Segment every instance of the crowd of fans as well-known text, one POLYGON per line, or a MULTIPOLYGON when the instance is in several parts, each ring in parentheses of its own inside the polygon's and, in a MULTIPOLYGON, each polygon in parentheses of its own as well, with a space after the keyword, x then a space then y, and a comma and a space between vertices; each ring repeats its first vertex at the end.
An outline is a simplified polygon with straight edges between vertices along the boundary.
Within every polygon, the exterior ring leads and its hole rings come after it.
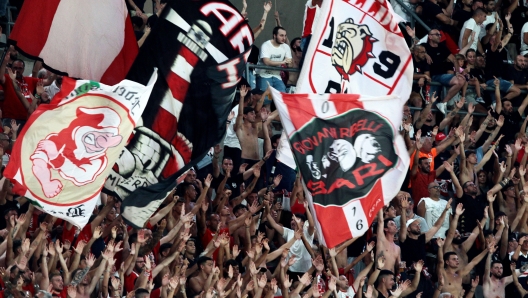
MULTIPOLYGON (((13 193, 11 182, 4 177, 0 178, 0 294, 4 297, 185 297, 215 298, 327 297, 341 298, 364 297, 525 297, 528 293, 528 246, 527 121, 524 117, 528 96, 528 5, 525 1, 503 0, 442 0, 392 0, 395 11, 407 21, 411 21, 410 10, 422 18, 430 30, 402 25, 413 56, 415 81, 412 93, 402 112, 404 120, 401 129, 412 162, 406 180, 398 195, 380 211, 367 233, 330 249, 320 244, 312 212, 305 197, 300 175, 276 158, 276 150, 280 143, 280 120, 267 89, 268 84, 283 92, 294 92, 298 73, 260 68, 248 74, 239 89, 239 103, 235 104, 226 122, 227 133, 223 142, 172 191, 142 229, 133 229, 120 218, 120 200, 105 194, 83 230, 41 211, 25 198, 13 193)), ((38 105, 47 103, 61 88, 62 78, 47 71, 36 61, 31 76, 22 76, 27 67, 14 48, 10 48, 0 67, 2 126, 0 149, 3 168, 7 164, 18 131, 38 105)), ((273 38, 253 48, 250 63, 267 66, 300 68, 322 0, 307 0, 302 36, 288 41, 286 29, 280 26, 279 12, 275 12, 276 27, 268 32, 263 30, 273 3, 265 1, 262 19, 253 30, 255 36, 263 32, 273 38)), ((165 1, 156 0, 152 16, 143 11, 144 0, 127 0, 140 47, 156 23, 165 1)), ((244 18, 247 3, 243 0, 244 18)))

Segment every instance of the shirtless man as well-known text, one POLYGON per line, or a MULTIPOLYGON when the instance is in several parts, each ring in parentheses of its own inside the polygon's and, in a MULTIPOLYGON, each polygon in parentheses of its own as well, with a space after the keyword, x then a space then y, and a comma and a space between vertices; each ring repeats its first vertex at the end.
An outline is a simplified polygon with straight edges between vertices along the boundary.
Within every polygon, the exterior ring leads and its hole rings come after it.
POLYGON ((95 288, 99 281, 99 277, 102 276, 104 269, 111 270, 115 263, 115 259, 113 259, 113 251, 106 250, 101 254, 102 258, 101 262, 97 268, 91 272, 87 272, 89 269, 89 267, 82 269, 78 269, 72 273, 72 279, 71 284, 76 286, 76 298, 89 298, 90 294, 94 292, 95 288))
MULTIPOLYGON (((508 218, 509 222, 513 222, 518 214, 517 203, 518 201, 516 193, 516 185, 512 184, 507 184, 502 190, 503 196, 498 196, 498 200, 500 209, 500 211, 504 212, 508 218)), ((510 178, 511 176, 512 178, 515 172, 515 168, 513 168, 511 172, 510 178)))
POLYGON ((193 277, 189 281, 189 287, 193 292, 188 294, 193 296, 197 295, 203 291, 203 289, 209 289, 217 280, 220 272, 219 268, 214 266, 214 263, 212 259, 208 257, 200 257, 197 261, 199 268, 199 274, 193 277), (211 280, 208 280, 209 275, 214 274, 211 280))
MULTIPOLYGON (((479 234, 481 228, 482 229, 488 218, 488 207, 486 207, 483 218, 480 222, 480 227, 478 224, 467 238, 463 238, 459 231, 456 229, 458 221, 460 216, 464 213, 463 204, 459 203, 456 208, 453 218, 450 222, 450 226, 448 232, 447 230, 444 246, 444 252, 455 252, 459 257, 460 268, 463 268, 469 263, 467 253, 474 243, 479 234)), ((471 281, 471 277, 469 274, 462 277, 463 281, 463 284, 469 284, 471 281)))
POLYGON ((389 270, 393 272, 397 272, 401 259, 401 254, 400 247, 394 243, 394 237, 398 231, 397 227, 393 219, 387 219, 383 220, 383 207, 378 213, 377 243, 376 246, 376 256, 384 255, 385 259, 384 267, 379 269, 384 269, 389 270))
MULTIPOLYGON (((489 249, 488 257, 485 263, 485 268, 483 286, 483 292, 485 298, 505 298, 505 287, 513 282, 513 276, 502 277, 503 273, 503 266, 501 262, 496 260, 492 262, 491 257, 496 250, 496 245, 495 247, 494 242, 489 249)), ((511 274, 517 274, 515 271, 511 274)))
POLYGON ((489 248, 485 249, 470 262, 467 266, 460 268, 459 256, 454 252, 443 253, 444 239, 437 238, 438 252, 437 274, 442 276, 444 279, 444 283, 442 291, 450 293, 455 297, 460 297, 462 290, 462 278, 470 272, 484 257, 488 252, 489 248))
MULTIPOLYGON (((239 139, 241 146, 241 154, 242 162, 247 163, 250 167, 259 161, 258 136, 262 129, 262 124, 268 117, 268 112, 265 108, 258 111, 251 107, 244 107, 244 105, 239 105, 239 112, 237 116, 234 129, 236 134, 239 139)), ((242 86, 240 90, 240 97, 244 98, 248 91, 248 86, 242 86)), ((256 105, 261 107, 260 101, 263 101, 264 94, 256 105)))

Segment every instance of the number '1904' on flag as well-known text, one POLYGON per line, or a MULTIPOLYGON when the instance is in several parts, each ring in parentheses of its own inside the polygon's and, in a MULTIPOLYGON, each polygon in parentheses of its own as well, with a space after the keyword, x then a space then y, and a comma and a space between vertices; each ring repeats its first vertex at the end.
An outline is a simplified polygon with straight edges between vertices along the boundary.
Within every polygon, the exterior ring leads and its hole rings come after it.
POLYGON ((143 112, 157 77, 156 71, 147 86, 127 80, 113 86, 108 86, 97 82, 85 80, 75 80, 64 77, 62 87, 49 104, 41 105, 32 113, 14 145, 12 157, 4 172, 5 176, 14 183, 14 192, 27 198, 38 208, 58 218, 64 219, 81 228, 87 223, 99 198, 101 190, 108 174, 121 153, 143 112))
POLYGON ((400 126, 401 114, 394 112, 401 110, 400 98, 396 96, 366 97, 355 94, 283 94, 272 88, 272 94, 303 178, 305 189, 308 199, 313 205, 319 236, 327 247, 331 248, 353 237, 361 236, 368 228, 379 210, 397 194, 410 164, 404 141, 396 128, 400 126))

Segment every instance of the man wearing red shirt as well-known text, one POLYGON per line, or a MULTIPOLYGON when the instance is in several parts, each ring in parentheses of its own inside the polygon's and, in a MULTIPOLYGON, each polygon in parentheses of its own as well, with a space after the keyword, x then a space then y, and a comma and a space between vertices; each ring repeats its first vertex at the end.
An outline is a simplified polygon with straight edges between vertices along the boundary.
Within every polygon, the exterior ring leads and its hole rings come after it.
POLYGON ((424 157, 419 157, 419 154, 417 154, 420 150, 423 144, 418 138, 415 143, 415 152, 413 156, 413 163, 411 171, 412 197, 414 201, 416 206, 417 206, 421 198, 430 196, 429 195, 428 185, 435 180, 435 178, 443 172, 445 168, 443 164, 435 171, 431 166, 431 159, 424 157))
MULTIPOLYGON (((17 95, 17 91, 21 93, 27 100, 30 104, 32 101, 31 96, 35 91, 37 83, 39 79, 31 77, 24 77, 23 75, 25 68, 25 61, 18 59, 11 61, 11 59, 9 52, 0 66, 0 84, 2 85, 4 92, 4 100, 1 105, 1 108, 3 112, 3 126, 10 126, 11 119, 16 119, 18 124, 24 123, 28 118, 28 112, 17 95), (16 77, 17 87, 15 87, 6 70, 8 62, 12 62, 12 71, 15 72, 16 77)), ((47 79, 43 81, 44 86, 49 86, 55 79, 55 75, 51 75, 47 79)))

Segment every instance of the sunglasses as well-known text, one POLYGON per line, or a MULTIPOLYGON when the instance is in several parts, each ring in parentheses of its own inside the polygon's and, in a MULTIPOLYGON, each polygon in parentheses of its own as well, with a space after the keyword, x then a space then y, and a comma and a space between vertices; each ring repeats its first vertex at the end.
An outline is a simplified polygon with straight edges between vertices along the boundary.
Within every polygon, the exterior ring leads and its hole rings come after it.
POLYGON ((429 189, 441 189, 441 187, 439 186, 431 186, 433 187, 429 187, 429 189))

